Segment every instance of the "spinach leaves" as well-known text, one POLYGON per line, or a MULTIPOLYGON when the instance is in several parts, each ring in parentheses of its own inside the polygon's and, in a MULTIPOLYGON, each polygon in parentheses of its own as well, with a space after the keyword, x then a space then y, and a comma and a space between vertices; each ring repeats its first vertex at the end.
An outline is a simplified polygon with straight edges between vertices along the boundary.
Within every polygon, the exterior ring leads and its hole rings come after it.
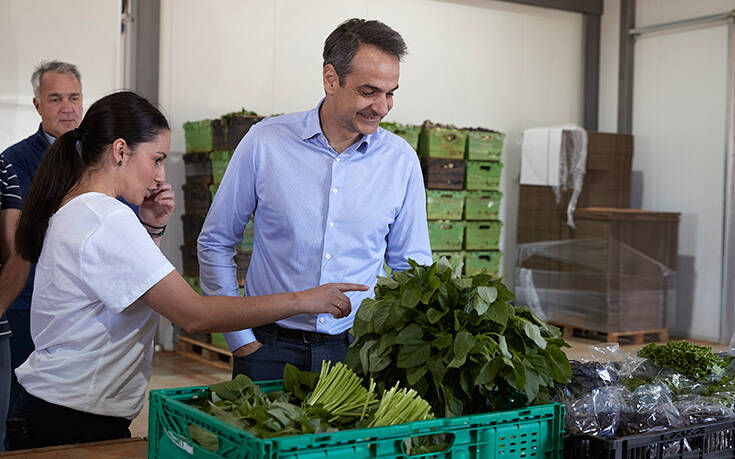
POLYGON ((372 377, 381 391, 399 383, 411 385, 420 396, 429 402, 438 418, 519 407, 549 401, 549 392, 555 382, 568 383, 571 375, 570 363, 560 347, 568 346, 561 338, 560 330, 543 322, 526 307, 514 307, 508 303, 514 296, 501 281, 487 274, 464 277, 443 258, 430 266, 422 266, 410 259, 411 269, 401 272, 393 272, 390 278, 379 278, 375 290, 375 299, 364 299, 356 316, 352 331, 355 338, 346 358, 346 364, 359 374, 372 377))

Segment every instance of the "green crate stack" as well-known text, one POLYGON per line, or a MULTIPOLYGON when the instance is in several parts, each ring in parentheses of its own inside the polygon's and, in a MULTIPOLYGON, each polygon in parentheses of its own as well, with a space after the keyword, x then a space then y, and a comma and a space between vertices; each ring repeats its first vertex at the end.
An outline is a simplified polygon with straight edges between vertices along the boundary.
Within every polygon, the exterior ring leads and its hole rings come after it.
MULTIPOLYGON (((186 151, 184 158, 186 170, 186 182, 184 186, 185 211, 188 216, 183 217, 188 221, 195 221, 194 215, 205 216, 212 202, 233 154, 233 150, 248 128, 263 118, 244 110, 237 113, 230 113, 218 119, 194 121, 184 123, 186 151)), ((244 232, 244 236, 235 258, 238 268, 238 280, 241 287, 244 283, 244 274, 247 269, 253 244, 253 228, 252 220, 244 232)), ((185 264, 184 274, 191 276, 198 276, 198 263, 196 259, 196 231, 190 231, 182 247, 182 252, 189 262, 185 264)))
POLYGON ((418 152, 423 161, 429 158, 440 158, 461 161, 466 164, 463 189, 457 191, 427 189, 427 218, 429 222, 429 235, 435 261, 445 255, 453 266, 463 262, 465 274, 474 275, 484 270, 492 274, 499 274, 501 255, 499 244, 502 223, 499 218, 500 205, 504 195, 499 191, 503 168, 502 151, 505 134, 485 129, 457 129, 452 126, 440 125, 425 122, 419 137, 418 152))
MULTIPOLYGON (((196 253, 196 241, 201 225, 232 157, 234 148, 250 127, 262 118, 249 112, 243 111, 225 115, 219 119, 188 122, 184 124, 186 152, 184 156, 186 179, 183 189, 185 214, 182 218, 187 229, 184 244, 181 248, 183 260, 185 278, 200 295, 198 264, 196 253)), ((244 232, 241 245, 237 247, 237 252, 234 258, 237 266, 238 281, 242 296, 245 276, 251 255, 253 242, 253 224, 251 219, 244 232)), ((226 349, 227 345, 221 332, 209 335, 209 340, 212 344, 226 349)))
POLYGON ((465 186, 466 194, 464 216, 466 222, 464 271, 466 275, 475 275, 483 271, 497 275, 500 271, 500 263, 502 256, 499 245, 502 223, 499 218, 500 205, 503 195, 499 190, 503 167, 502 152, 505 135, 499 132, 482 129, 469 129, 467 133, 466 155, 467 163, 465 186))
MULTIPOLYGON (((448 127, 438 126, 427 122, 422 126, 418 135, 417 153, 422 158, 422 166, 425 178, 426 192, 427 215, 430 241, 434 260, 438 260, 442 256, 446 256, 453 266, 463 262, 464 226, 463 217, 465 201, 465 191, 439 188, 441 181, 431 179, 431 174, 442 173, 436 169, 431 169, 428 160, 434 161, 450 159, 464 163, 464 144, 466 140, 466 134, 459 130, 448 127)), ((464 177, 457 177, 457 188, 462 188, 460 182, 464 177)))

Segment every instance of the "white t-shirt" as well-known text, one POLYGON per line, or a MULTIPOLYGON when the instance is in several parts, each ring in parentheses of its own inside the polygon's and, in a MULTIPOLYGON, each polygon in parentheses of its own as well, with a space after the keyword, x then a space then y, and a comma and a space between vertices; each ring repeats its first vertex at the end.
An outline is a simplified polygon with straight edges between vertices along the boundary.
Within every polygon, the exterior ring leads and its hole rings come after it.
POLYGON ((31 333, 36 349, 16 371, 18 381, 32 395, 55 404, 90 413, 133 419, 143 407, 146 388, 152 372, 153 339, 159 316, 151 309, 137 300, 153 286, 175 269, 154 243, 131 209, 116 199, 100 193, 86 193, 72 199, 51 217, 36 269, 31 309, 31 333))

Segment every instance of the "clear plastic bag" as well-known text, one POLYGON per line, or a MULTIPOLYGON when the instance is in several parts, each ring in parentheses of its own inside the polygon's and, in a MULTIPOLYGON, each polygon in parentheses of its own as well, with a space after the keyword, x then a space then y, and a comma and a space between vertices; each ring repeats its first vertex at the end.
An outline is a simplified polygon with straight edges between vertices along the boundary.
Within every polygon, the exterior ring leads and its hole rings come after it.
POLYGON ((620 348, 619 343, 602 343, 604 344, 594 345, 589 347, 593 360, 604 363, 615 369, 619 378, 625 378, 636 372, 647 360, 635 355, 631 354, 620 348))
POLYGON ((730 407, 723 405, 717 398, 709 397, 704 397, 691 394, 678 397, 674 403, 677 409, 687 424, 694 425, 715 422, 735 417, 735 411, 730 407))
POLYGON ((624 395, 625 389, 618 386, 607 386, 591 390, 593 391, 567 404, 566 427, 571 434, 584 434, 593 435, 605 438, 613 438, 617 435, 620 424, 620 413, 626 410, 626 401, 624 395))
POLYGON ((638 387, 635 391, 626 395, 627 406, 628 410, 621 413, 620 420, 621 424, 618 432, 620 436, 668 429, 686 425, 684 420, 673 403, 668 388, 662 384, 651 384, 638 387))
POLYGON ((672 369, 659 367, 646 359, 632 372, 627 377, 622 380, 622 384, 630 391, 635 391, 640 385, 657 384, 663 384, 674 395, 679 395, 697 393, 703 389, 703 384, 689 379, 672 369))
POLYGON ((571 382, 567 384, 557 385, 555 400, 565 403, 569 401, 575 400, 589 393, 593 390, 601 387, 617 385, 619 380, 617 369, 611 364, 594 361, 578 360, 570 360, 572 372, 571 382))

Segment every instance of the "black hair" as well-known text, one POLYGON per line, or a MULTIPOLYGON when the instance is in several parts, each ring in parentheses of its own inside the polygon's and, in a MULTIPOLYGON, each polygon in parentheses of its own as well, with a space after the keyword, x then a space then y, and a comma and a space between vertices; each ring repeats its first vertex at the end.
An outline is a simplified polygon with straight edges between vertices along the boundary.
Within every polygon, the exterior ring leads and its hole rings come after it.
POLYGON ((407 52, 406 44, 400 34, 380 21, 352 18, 339 25, 326 39, 323 52, 323 66, 332 64, 339 78, 340 85, 344 86, 344 77, 351 72, 351 62, 361 45, 371 45, 390 55, 395 56, 400 62, 407 52))
POLYGON ((123 139, 132 150, 138 144, 153 141, 163 130, 169 130, 169 126, 162 113, 145 99, 132 92, 118 92, 102 98, 90 107, 77 129, 71 130, 60 136, 49 148, 37 171, 29 189, 21 215, 15 238, 18 253, 25 259, 35 263, 39 257, 50 218, 58 209, 63 199, 80 180, 85 170, 99 166, 108 147, 117 139, 123 139))

